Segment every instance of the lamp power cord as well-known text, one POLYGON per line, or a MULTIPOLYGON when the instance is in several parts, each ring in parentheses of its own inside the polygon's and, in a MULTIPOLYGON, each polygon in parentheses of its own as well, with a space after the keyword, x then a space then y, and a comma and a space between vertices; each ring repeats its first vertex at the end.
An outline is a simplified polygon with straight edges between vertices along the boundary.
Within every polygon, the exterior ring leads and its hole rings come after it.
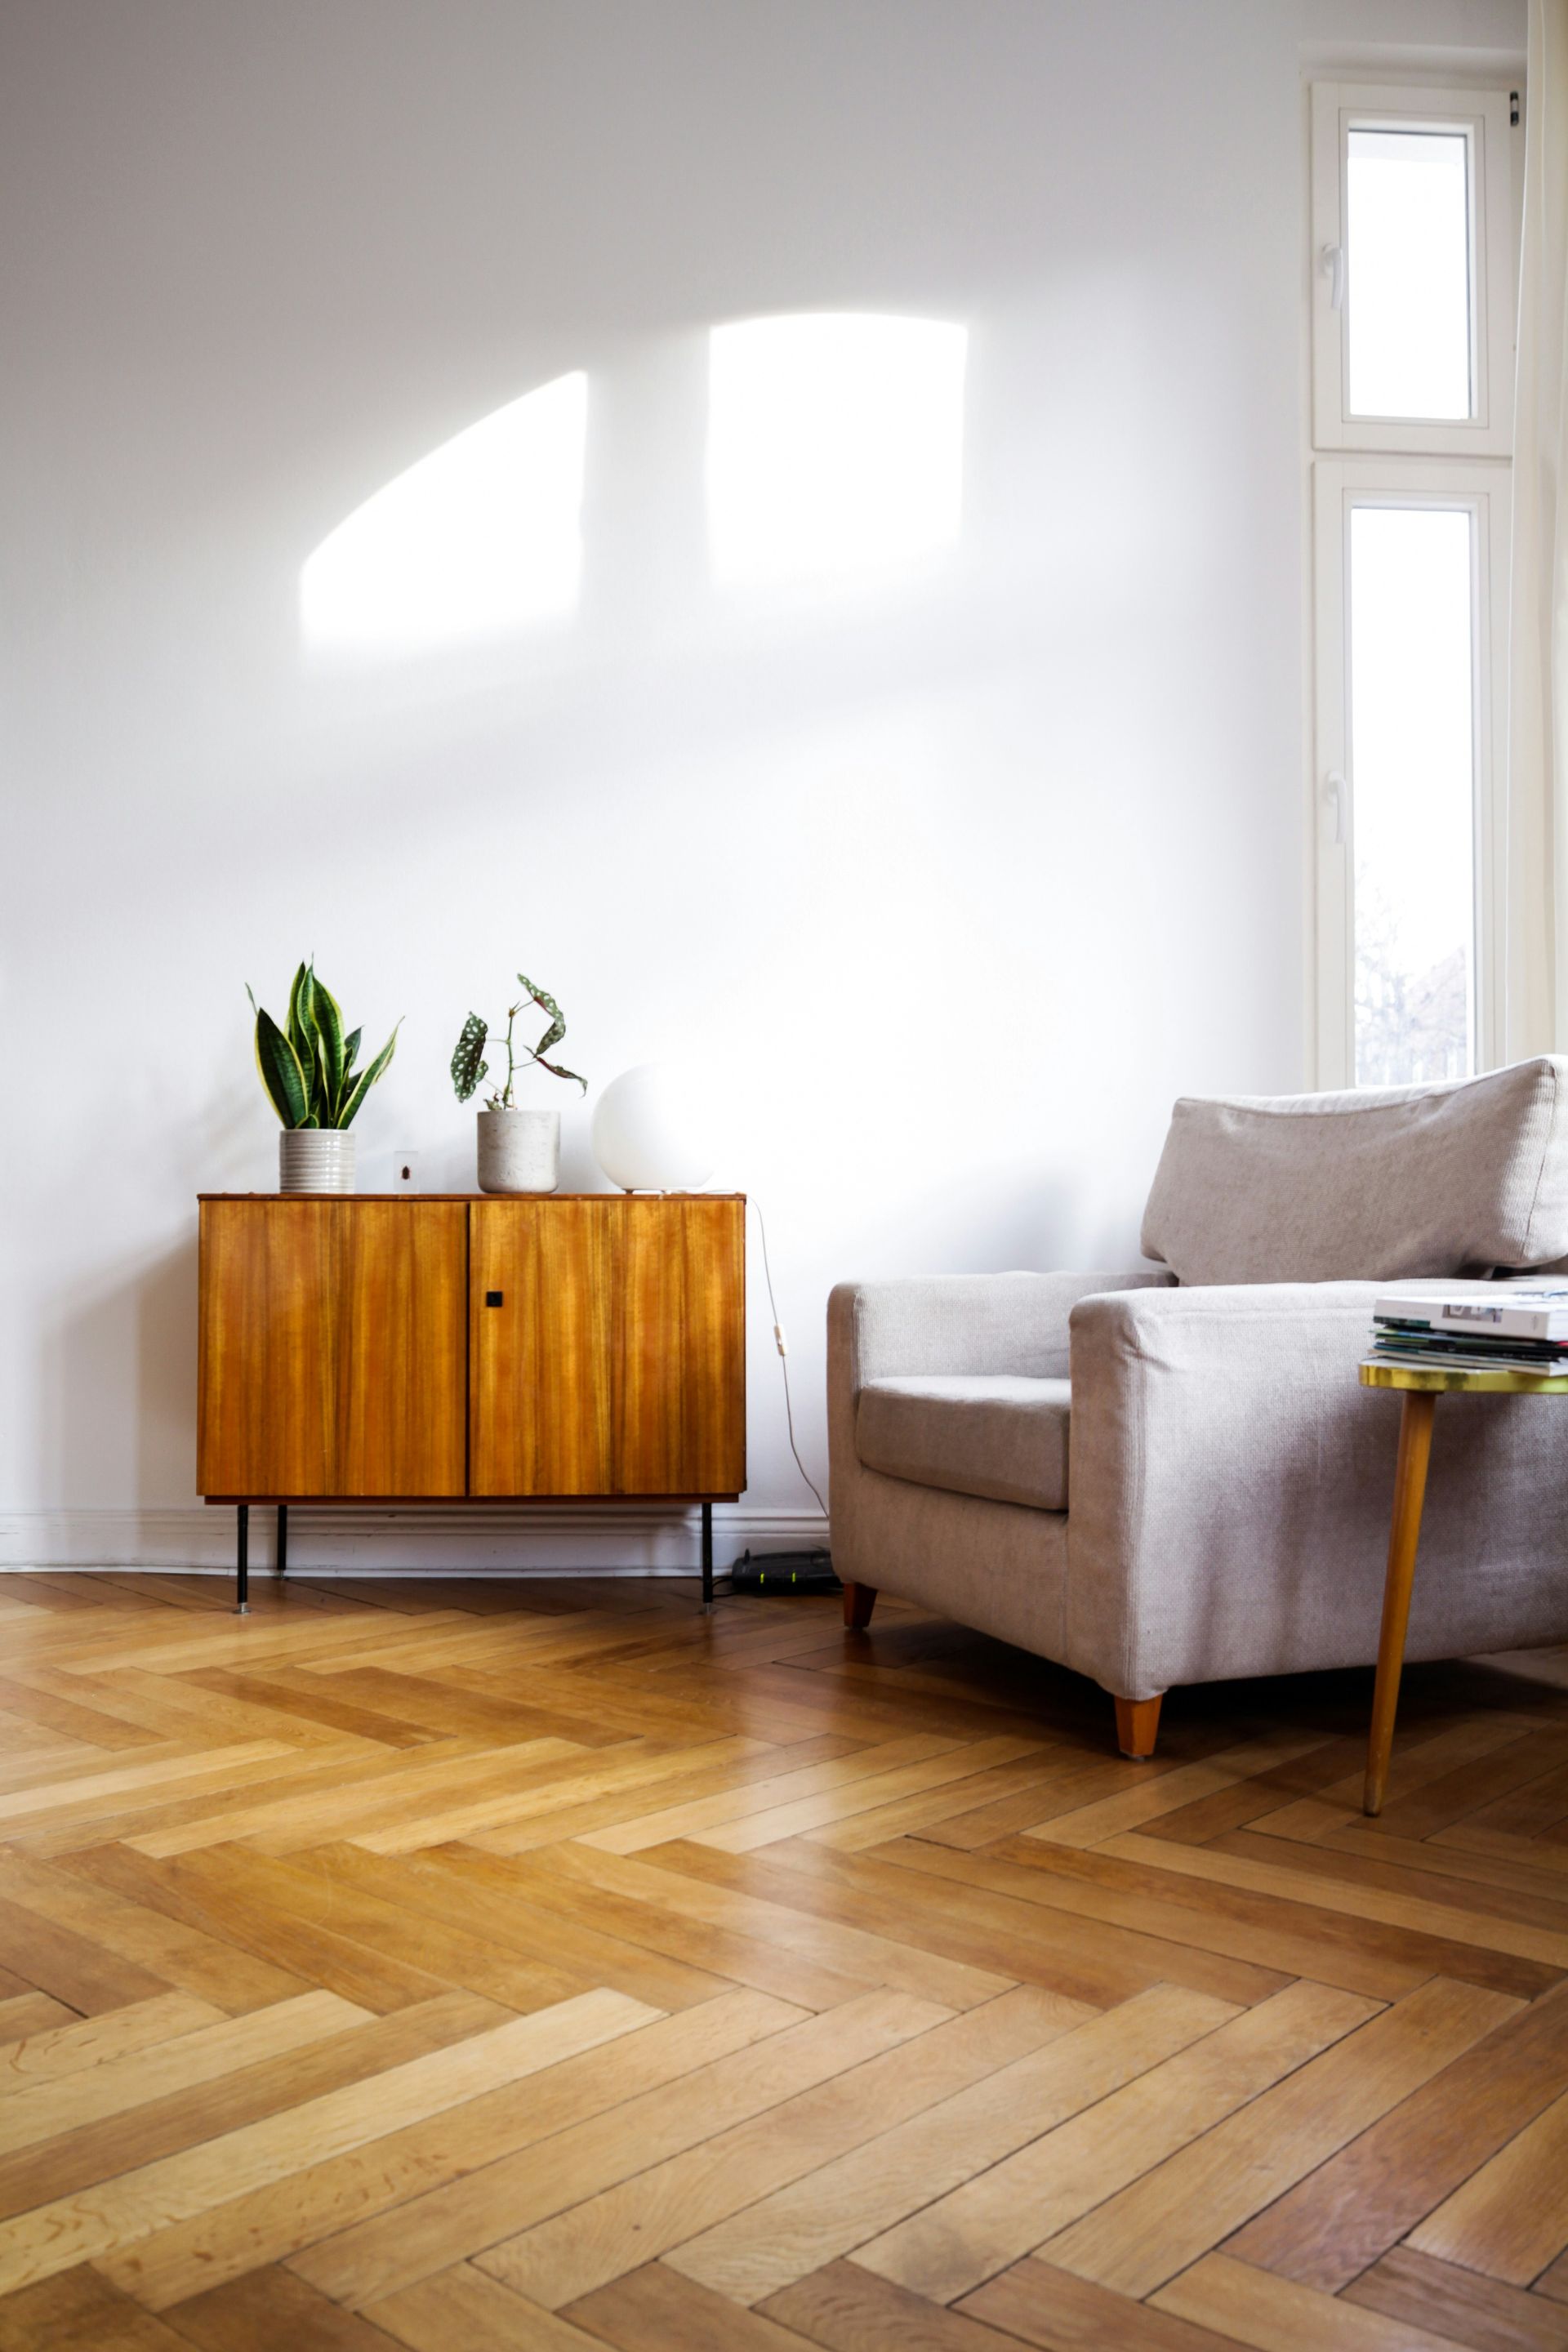
POLYGON ((753 1197, 751 1205, 756 1215, 761 1241, 764 1276, 770 1307, 773 1319, 773 1336, 781 1365, 790 1449, 802 1479, 812 1493, 825 1519, 828 1517, 827 1508, 820 1491, 807 1471, 799 1451, 795 1430, 789 1377, 787 1339, 779 1317, 772 1277, 764 1221, 760 1204, 753 1197))

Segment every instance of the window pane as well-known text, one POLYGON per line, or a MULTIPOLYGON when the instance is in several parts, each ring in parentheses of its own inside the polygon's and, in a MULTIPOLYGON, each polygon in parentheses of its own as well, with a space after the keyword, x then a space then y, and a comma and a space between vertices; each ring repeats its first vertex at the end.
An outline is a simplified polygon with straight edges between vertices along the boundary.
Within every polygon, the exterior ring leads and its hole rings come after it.
POLYGON ((1443 419, 1470 417, 1472 404, 1468 195, 1468 139, 1466 133, 1352 129, 1347 136, 1347 319, 1350 413, 1365 416, 1443 419))
POLYGON ((1471 1068, 1474 943, 1474 789, 1471 518, 1466 510, 1355 506, 1350 516, 1351 736, 1354 848, 1355 1084, 1394 1085, 1466 1076, 1471 1068))

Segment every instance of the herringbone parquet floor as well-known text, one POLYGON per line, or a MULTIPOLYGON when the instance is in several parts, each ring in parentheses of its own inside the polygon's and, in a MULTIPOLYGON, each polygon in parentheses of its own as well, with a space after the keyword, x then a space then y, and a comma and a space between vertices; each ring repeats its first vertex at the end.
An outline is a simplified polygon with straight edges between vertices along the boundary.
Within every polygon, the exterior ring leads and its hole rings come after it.
POLYGON ((1374 1828, 1358 1813, 1368 1676, 1173 1694, 1152 1766, 1113 1754, 1108 1701, 1065 1674, 884 1601, 869 1634, 844 1635, 833 1602, 724 1601, 710 1622, 670 1582, 259 1583, 248 1622, 216 1580, 120 1574, 0 1578, 0 2352, 1016 2352, 1020 2344, 1079 2352, 1400 2352, 1568 2348, 1568 1662, 1559 1654, 1411 1671, 1387 1811, 1374 1828))

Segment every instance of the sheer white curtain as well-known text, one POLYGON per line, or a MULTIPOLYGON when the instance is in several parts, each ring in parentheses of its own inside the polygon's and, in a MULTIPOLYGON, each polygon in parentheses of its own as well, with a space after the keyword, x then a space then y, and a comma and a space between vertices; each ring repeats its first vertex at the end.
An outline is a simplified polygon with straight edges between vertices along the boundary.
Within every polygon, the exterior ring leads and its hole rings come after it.
POLYGON ((1513 511, 1510 646, 1507 1049, 1510 1059, 1544 1051, 1568 1052, 1568 0, 1530 0, 1523 216, 1513 456, 1513 511))

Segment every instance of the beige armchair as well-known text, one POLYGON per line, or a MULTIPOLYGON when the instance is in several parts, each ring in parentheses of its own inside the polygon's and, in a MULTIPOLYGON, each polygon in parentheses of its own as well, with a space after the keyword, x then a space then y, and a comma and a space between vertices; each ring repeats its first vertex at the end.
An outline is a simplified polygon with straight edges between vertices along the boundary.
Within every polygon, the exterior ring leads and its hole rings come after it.
MULTIPOLYGON (((1398 1400, 1364 1391, 1356 1379, 1378 1290, 1437 1276, 1460 1285, 1568 1260, 1568 1061, 1542 1058, 1455 1086, 1271 1099, 1179 1102, 1145 1213, 1142 1247, 1160 1267, 1117 1275, 1016 1273, 842 1284, 831 1294, 828 1370, 832 1539, 848 1625, 866 1625, 878 1591, 892 1592, 1091 1676, 1114 1696, 1122 1752, 1152 1753, 1162 1696, 1173 1685, 1366 1664, 1375 1660, 1396 1440, 1398 1400)), ((1414 1660, 1568 1641, 1568 1402, 1475 1395, 1446 1415, 1434 1454, 1406 1655, 1414 1660)))

